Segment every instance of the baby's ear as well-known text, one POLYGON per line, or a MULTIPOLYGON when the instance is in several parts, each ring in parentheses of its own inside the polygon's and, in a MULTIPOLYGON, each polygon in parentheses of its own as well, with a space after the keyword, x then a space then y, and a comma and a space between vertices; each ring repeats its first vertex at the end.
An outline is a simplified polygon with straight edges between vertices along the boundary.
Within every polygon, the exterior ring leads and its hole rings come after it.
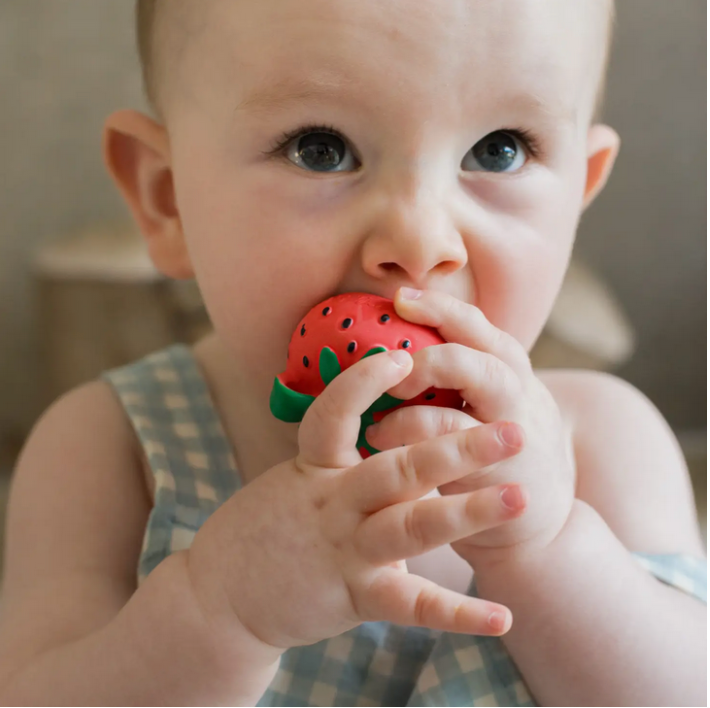
POLYGON ((105 122, 103 134, 103 156, 108 169, 125 200, 148 245, 149 254, 156 268, 168 277, 179 279, 193 278, 194 274, 186 246, 179 212, 176 204, 169 141, 164 127, 146 115, 132 110, 114 112, 105 122))
POLYGON ((583 210, 589 206, 605 185, 614 165, 620 146, 620 139, 617 133, 611 127, 601 124, 594 124, 589 128, 587 144, 587 174, 583 204, 583 210))

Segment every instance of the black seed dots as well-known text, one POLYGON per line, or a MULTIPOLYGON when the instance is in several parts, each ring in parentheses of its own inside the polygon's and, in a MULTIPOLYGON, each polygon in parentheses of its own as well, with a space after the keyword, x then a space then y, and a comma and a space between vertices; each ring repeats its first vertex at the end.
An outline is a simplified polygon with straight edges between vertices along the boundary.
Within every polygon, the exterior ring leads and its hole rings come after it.
POLYGON ((332 308, 328 306, 322 310, 322 315, 325 316, 329 315, 332 311, 332 308))
POLYGON ((303 324, 299 335, 304 336, 306 332, 306 329, 305 324, 303 324))
POLYGON ((357 344, 355 341, 351 341, 348 345, 347 350, 349 353, 353 353, 356 350, 357 344))
POLYGON ((386 314, 383 314, 380 318, 380 322, 385 323, 390 320, 390 315, 386 314))
POLYGON ((353 323, 353 322, 352 318, 345 318, 347 319, 343 320, 342 325, 343 329, 346 329, 350 327, 353 323))
POLYGON ((303 359, 303 363, 306 368, 309 367, 309 360, 307 356, 304 356, 303 359))
POLYGON ((411 345, 411 341, 407 339, 405 339, 400 343, 401 348, 406 349, 410 347, 411 345))
POLYGON ((425 400, 431 400, 435 398, 436 394, 434 393, 429 393, 425 395, 425 400))

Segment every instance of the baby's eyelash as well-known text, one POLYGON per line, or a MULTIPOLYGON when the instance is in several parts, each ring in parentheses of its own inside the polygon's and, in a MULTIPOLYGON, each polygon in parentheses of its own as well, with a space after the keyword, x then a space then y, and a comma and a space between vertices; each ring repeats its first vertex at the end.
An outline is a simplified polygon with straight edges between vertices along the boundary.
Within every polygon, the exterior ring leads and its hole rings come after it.
MULTIPOLYGON (((264 154, 268 156, 275 156, 282 155, 287 147, 292 141, 311 133, 325 133, 335 135, 346 143, 348 142, 341 132, 330 124, 308 124, 281 134, 264 154)), ((520 128, 501 128, 500 132, 508 133, 519 141, 526 149, 533 158, 539 159, 543 151, 540 140, 529 129, 520 128)))
POLYGON ((536 135, 529 130, 524 128, 502 128, 500 131, 511 135, 523 144, 523 145, 528 151, 531 157, 538 159, 540 158, 543 152, 541 142, 536 135))
POLYGON ((330 125, 320 124, 308 124, 290 131, 285 132, 275 140, 273 144, 264 154, 268 156, 276 156, 282 154, 286 148, 292 141, 311 133, 325 133, 334 135, 347 143, 347 141, 340 131, 330 125))

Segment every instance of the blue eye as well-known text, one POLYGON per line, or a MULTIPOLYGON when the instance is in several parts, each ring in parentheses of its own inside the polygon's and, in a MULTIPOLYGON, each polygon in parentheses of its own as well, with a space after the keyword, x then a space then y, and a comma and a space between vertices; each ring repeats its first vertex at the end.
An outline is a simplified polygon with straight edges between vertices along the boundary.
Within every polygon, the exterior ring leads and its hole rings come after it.
POLYGON ((286 156, 290 161, 306 170, 320 172, 335 172, 350 171, 356 168, 356 162, 351 150, 342 138, 332 133, 313 131, 294 138, 286 148, 286 156))
POLYGON ((527 160, 525 150, 518 139, 509 132, 501 131, 493 131, 475 144, 472 149, 467 152, 462 162, 462 169, 469 171, 512 172, 517 170, 524 165, 527 160))

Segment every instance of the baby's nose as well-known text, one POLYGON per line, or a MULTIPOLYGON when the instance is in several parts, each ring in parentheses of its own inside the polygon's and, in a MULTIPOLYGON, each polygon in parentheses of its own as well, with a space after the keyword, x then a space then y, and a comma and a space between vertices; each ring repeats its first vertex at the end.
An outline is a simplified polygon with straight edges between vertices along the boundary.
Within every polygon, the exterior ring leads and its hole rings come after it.
POLYGON ((466 265, 468 258, 463 239, 455 225, 451 211, 432 195, 420 195, 410 199, 401 198, 389 200, 381 208, 372 223, 362 250, 363 268, 370 276, 380 279, 396 276, 398 281, 407 282, 424 288, 433 275, 446 275, 454 272, 466 265))

